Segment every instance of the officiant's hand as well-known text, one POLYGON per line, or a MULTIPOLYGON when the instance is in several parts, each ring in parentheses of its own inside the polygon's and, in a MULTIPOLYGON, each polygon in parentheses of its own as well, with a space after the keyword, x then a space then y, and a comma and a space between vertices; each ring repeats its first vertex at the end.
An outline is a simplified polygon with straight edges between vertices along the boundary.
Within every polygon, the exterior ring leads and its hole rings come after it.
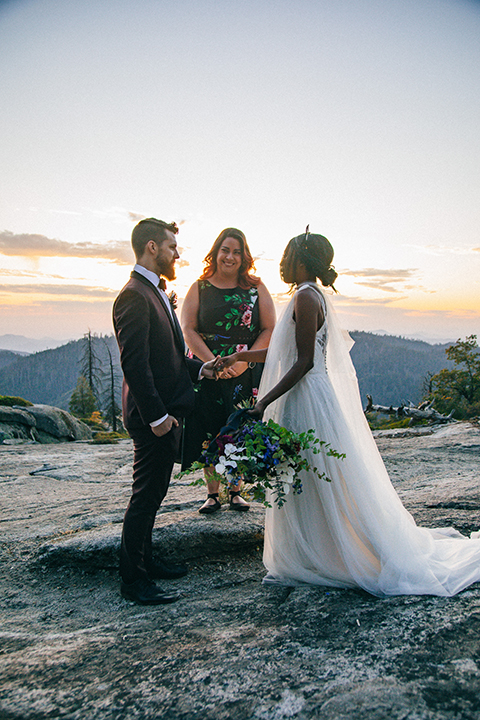
POLYGON ((219 375, 219 378, 223 379, 237 377, 241 375, 248 368, 248 363, 243 361, 238 361, 227 367, 224 368, 219 375))

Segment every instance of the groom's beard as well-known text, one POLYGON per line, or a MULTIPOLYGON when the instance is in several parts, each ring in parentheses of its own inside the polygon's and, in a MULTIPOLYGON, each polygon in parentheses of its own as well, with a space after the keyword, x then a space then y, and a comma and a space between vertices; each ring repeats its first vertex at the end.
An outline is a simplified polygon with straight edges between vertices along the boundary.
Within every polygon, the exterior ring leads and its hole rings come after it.
POLYGON ((156 270, 158 275, 164 277, 170 281, 176 279, 175 264, 175 260, 168 263, 162 258, 156 258, 156 270))

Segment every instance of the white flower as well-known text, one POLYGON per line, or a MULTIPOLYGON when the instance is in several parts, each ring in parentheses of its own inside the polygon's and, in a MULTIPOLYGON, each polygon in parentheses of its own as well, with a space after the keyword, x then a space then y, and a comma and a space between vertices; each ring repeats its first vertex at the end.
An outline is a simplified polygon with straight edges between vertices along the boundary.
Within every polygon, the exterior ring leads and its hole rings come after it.
POLYGON ((295 476, 295 470, 292 466, 287 463, 282 463, 277 466, 277 474, 280 481, 284 483, 292 484, 294 480, 295 476))
POLYGON ((215 471, 219 474, 224 475, 232 468, 236 468, 237 464, 235 460, 228 459, 223 455, 219 457, 219 462, 215 466, 215 471))
POLYGON ((286 483, 283 483, 283 490, 285 495, 289 495, 288 494, 290 490, 290 485, 286 483))
POLYGON ((248 460, 248 456, 239 454, 244 451, 246 447, 237 447, 231 443, 227 443, 224 449, 225 455, 229 461, 231 460, 235 461, 248 460))

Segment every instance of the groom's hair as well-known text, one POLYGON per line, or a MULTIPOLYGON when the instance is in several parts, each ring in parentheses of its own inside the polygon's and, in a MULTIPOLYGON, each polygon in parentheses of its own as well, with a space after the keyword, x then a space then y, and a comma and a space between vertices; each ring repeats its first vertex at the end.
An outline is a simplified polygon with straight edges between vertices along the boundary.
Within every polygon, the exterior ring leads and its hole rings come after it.
POLYGON ((154 240, 157 244, 161 244, 167 237, 167 230, 177 235, 178 231, 178 227, 175 222, 170 223, 154 218, 148 218, 140 221, 133 229, 131 241, 133 250, 137 260, 143 256, 146 245, 150 240, 154 240))

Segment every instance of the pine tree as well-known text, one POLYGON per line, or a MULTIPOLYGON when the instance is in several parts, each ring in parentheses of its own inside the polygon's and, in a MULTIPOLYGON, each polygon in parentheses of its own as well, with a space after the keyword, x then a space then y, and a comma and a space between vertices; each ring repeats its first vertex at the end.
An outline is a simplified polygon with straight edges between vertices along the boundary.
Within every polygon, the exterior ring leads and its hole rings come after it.
POLYGON ((80 362, 81 370, 81 374, 86 380, 98 405, 101 383, 101 362, 96 351, 96 345, 100 338, 94 334, 89 330, 84 335, 82 356, 80 362))
POLYGON ((104 377, 106 386, 103 392, 104 404, 104 416, 114 432, 116 432, 119 424, 118 418, 121 412, 116 402, 116 398, 117 388, 120 381, 114 365, 112 353, 104 337, 103 342, 108 354, 108 370, 104 373, 104 377))
POLYGON ((480 350, 477 344, 477 335, 470 335, 463 342, 460 338, 455 344, 446 349, 446 356, 454 363, 453 370, 443 369, 438 373, 432 376, 430 380, 431 393, 436 409, 447 414, 453 409, 457 418, 470 417, 480 414, 480 350))
POLYGON ((88 382, 84 376, 79 376, 76 387, 72 394, 69 403, 69 409, 72 414, 77 417, 86 419, 90 417, 97 408, 95 397, 88 382))

